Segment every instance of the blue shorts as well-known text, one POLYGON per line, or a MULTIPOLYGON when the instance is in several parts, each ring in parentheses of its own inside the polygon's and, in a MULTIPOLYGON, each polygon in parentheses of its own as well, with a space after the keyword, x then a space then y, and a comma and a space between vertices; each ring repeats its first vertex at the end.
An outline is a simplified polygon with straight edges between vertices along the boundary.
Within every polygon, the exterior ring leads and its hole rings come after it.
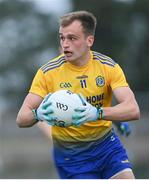
POLYGON ((87 147, 84 152, 79 152, 79 154, 75 155, 75 158, 69 159, 69 163, 68 161, 61 163, 60 163, 59 159, 58 152, 55 152, 55 160, 57 169, 61 179, 108 179, 113 176, 117 173, 127 168, 132 168, 132 167, 129 161, 125 150, 120 141, 119 137, 112 131, 111 131, 103 138, 99 140, 94 142, 95 143, 92 142, 91 146, 87 146, 87 147))

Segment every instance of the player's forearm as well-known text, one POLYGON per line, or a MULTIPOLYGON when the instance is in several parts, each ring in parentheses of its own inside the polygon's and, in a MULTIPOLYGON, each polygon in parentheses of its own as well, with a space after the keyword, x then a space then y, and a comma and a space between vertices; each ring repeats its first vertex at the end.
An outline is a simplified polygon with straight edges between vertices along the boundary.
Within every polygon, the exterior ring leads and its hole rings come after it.
POLYGON ((27 127, 31 127, 32 126, 37 122, 34 118, 33 111, 32 113, 31 109, 27 108, 21 108, 18 114, 16 121, 18 126, 23 128, 24 126, 24 128, 27 127))
POLYGON ((134 104, 123 102, 125 103, 121 103, 112 107, 107 107, 103 108, 104 114, 104 119, 115 121, 123 121, 138 120, 140 117, 140 113, 138 105, 134 103, 134 104))
POLYGON ((37 124, 37 126, 43 133, 46 137, 49 137, 47 138, 52 140, 51 133, 51 126, 47 125, 49 124, 44 121, 39 121, 37 124))

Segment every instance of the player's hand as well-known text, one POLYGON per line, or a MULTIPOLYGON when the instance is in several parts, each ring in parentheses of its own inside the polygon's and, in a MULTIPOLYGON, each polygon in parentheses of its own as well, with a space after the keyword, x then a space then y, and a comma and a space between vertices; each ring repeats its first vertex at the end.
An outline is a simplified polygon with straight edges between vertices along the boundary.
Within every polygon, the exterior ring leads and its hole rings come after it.
POLYGON ((103 118, 103 111, 100 107, 100 109, 98 109, 89 103, 80 95, 79 95, 82 100, 82 101, 84 105, 82 105, 82 106, 75 109, 75 112, 72 117, 73 121, 73 125, 75 126, 79 126, 87 122, 91 121, 95 121, 99 119, 103 118))
POLYGON ((39 106, 34 112, 36 116, 36 120, 41 121, 47 121, 48 124, 54 126, 55 124, 56 117, 53 116, 53 108, 52 103, 48 101, 48 99, 51 95, 52 94, 48 94, 44 99, 39 106))
POLYGON ((120 133, 121 134, 125 136, 129 136, 131 133, 131 129, 128 122, 120 122, 116 123, 117 128, 120 133))

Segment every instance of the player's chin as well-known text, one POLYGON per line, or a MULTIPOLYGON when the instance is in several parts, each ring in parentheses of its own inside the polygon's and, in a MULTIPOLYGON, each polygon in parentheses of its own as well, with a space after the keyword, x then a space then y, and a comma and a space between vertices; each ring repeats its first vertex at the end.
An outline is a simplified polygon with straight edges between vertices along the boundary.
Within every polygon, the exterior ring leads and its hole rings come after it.
POLYGON ((71 62, 73 61, 73 58, 71 57, 65 56, 65 60, 71 62))
POLYGON ((65 60, 70 61, 70 62, 74 60, 75 59, 73 55, 72 54, 70 55, 65 55, 65 60))

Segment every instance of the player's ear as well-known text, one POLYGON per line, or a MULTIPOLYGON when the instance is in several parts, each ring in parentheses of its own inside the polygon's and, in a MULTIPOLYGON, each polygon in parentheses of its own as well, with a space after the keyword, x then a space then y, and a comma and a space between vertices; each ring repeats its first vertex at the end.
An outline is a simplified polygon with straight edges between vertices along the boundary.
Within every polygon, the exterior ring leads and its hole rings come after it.
POLYGON ((94 36, 93 35, 89 35, 87 38, 87 43, 88 47, 91 47, 93 45, 94 41, 94 36))

